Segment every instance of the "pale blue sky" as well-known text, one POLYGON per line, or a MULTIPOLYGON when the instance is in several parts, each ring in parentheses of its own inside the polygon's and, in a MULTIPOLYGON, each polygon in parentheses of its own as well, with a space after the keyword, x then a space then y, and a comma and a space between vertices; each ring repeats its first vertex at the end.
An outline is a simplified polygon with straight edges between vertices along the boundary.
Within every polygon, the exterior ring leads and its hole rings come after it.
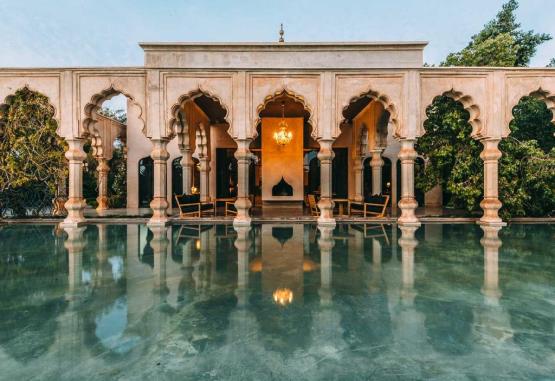
MULTIPOLYGON (((485 22, 493 18, 502 5, 502 0, 462 0, 458 1, 436 0, 341 0, 297 1, 209 0, 197 1, 179 0, 0 0, 0 67, 57 66, 122 66, 143 65, 143 55, 137 41, 277 41, 280 21, 285 24, 286 41, 356 41, 379 40, 426 40, 430 42, 425 52, 426 62, 437 64, 451 51, 459 50, 467 44, 471 35, 479 31, 485 22)), ((555 0, 520 0, 518 17, 524 28, 555 35, 555 0)), ((555 55, 555 41, 543 45, 532 62, 532 66, 545 66, 555 55)))

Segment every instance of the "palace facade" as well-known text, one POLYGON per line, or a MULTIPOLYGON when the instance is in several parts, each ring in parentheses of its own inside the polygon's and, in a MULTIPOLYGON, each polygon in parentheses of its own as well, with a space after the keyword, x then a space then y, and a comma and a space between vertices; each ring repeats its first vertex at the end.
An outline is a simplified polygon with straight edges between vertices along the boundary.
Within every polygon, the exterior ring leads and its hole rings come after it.
MULTIPOLYGON (((503 225, 499 216, 498 181, 499 141, 508 136, 513 107, 526 95, 545 100, 549 109, 555 110, 555 69, 509 68, 423 68, 424 42, 363 42, 359 43, 141 43, 146 57, 144 67, 0 69, 0 100, 6 99, 24 86, 48 96, 59 127, 59 134, 68 142, 69 180, 66 227, 76 226, 85 222, 83 188, 84 143, 90 139, 99 165, 99 211, 107 207, 107 176, 114 138, 120 138, 126 146, 128 169, 128 208, 151 206, 153 213, 149 223, 153 227, 168 224, 174 194, 198 192, 201 201, 233 200, 236 210, 234 225, 249 225, 251 204, 272 205, 301 205, 308 193, 318 194, 319 225, 334 225, 334 199, 362 201, 367 194, 381 194, 386 187, 394 208, 400 208, 399 225, 419 226, 415 210, 418 206, 414 184, 417 139, 425 133, 426 110, 436 96, 448 96, 461 103, 469 113, 473 137, 483 143, 484 183, 483 215, 480 222, 485 225, 503 225), (118 124, 101 116, 99 112, 103 102, 120 93, 128 98, 127 125, 118 124)), ((442 190, 426 193, 426 203, 438 203, 442 190)))

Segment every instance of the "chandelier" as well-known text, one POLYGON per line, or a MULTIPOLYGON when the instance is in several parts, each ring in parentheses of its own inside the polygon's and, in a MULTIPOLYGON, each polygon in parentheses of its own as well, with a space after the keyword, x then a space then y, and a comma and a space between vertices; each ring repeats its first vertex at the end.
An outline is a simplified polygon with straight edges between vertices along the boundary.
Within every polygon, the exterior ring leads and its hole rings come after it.
POLYGON ((278 125, 278 131, 274 132, 273 137, 277 144, 281 146, 284 146, 290 143, 293 137, 292 132, 288 130, 288 125, 285 119, 284 112, 285 104, 286 103, 282 102, 282 119, 278 125))

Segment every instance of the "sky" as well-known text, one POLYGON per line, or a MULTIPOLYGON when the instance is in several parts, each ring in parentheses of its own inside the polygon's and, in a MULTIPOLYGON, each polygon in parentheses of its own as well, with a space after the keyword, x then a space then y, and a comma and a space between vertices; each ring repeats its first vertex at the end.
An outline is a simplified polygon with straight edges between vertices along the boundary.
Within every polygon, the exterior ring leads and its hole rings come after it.
MULTIPOLYGON (((460 50, 467 44, 471 36, 479 31, 486 22, 494 18, 504 0, 464 0, 459 1, 437 0, 344 0, 338 1, 318 0, 314 1, 212 0, 0 0, 0 67, 139 66, 143 65, 143 54, 137 42, 169 41, 237 42, 250 41, 277 41, 280 22, 284 24, 286 41, 380 41, 419 40, 430 41, 425 51, 425 62, 438 65, 449 52, 460 50)), ((520 0, 520 7, 516 14, 523 28, 555 35, 555 0, 520 0)), ((555 58, 555 40, 541 46, 530 66, 546 66, 551 58, 555 58)))

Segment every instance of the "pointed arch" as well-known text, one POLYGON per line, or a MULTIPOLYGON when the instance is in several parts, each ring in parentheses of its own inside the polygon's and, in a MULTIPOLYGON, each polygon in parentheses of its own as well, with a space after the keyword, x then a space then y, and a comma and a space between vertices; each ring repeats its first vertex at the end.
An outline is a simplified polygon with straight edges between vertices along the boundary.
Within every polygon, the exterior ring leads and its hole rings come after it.
POLYGON ((171 115, 167 126, 166 127, 166 135, 171 139, 177 135, 176 131, 182 126, 178 126, 179 122, 179 115, 184 103, 190 100, 191 101, 201 96, 206 96, 215 102, 224 110, 225 114, 224 118, 225 122, 228 126, 228 131, 231 126, 231 121, 229 118, 229 109, 218 95, 204 89, 199 85, 196 89, 192 90, 187 93, 180 96, 170 109, 171 115))
POLYGON ((111 99, 111 98, 120 94, 124 95, 127 99, 131 101, 131 105, 138 108, 139 111, 138 116, 142 124, 141 132, 147 137, 146 123, 143 109, 139 103, 127 91, 116 84, 112 83, 109 87, 93 95, 88 103, 87 102, 84 108, 84 118, 82 121, 81 137, 94 136, 94 126, 97 122, 95 115, 100 109, 104 101, 111 99))
POLYGON ((270 103, 281 97, 286 96, 301 104, 306 112, 308 112, 309 116, 308 121, 312 129, 311 137, 316 141, 318 137, 318 132, 317 128, 315 124, 313 109, 308 103, 305 97, 287 88, 287 86, 284 86, 271 93, 265 97, 262 103, 257 106, 256 111, 256 116, 254 120, 253 127, 253 131, 251 131, 251 136, 254 140, 258 134, 257 131, 256 126, 261 123, 262 119, 259 114, 266 108, 266 106, 270 103))
MULTIPOLYGON (((439 95, 440 96, 448 97, 461 104, 465 110, 469 113, 469 117, 468 122, 472 128, 471 137, 478 140, 484 137, 483 123, 481 119, 479 106, 475 103, 472 97, 468 95, 451 88, 450 90, 444 92, 439 95)), ((426 118, 421 126, 421 131, 420 136, 426 133, 424 126, 425 123, 428 118, 426 118)), ((438 96, 434 96, 428 105, 426 105, 426 109, 432 105, 438 96)))
MULTIPOLYGON (((371 101, 375 101, 381 103, 385 111, 389 113, 389 119, 391 123, 395 126, 395 136, 401 136, 401 126, 399 122, 397 108, 388 96, 372 89, 369 89, 349 99, 349 102, 343 107, 341 111, 343 119, 341 119, 341 123, 339 125, 342 125, 348 123, 347 117, 345 119, 345 114, 349 108, 353 106, 356 102, 362 99, 367 98, 371 101)), ((339 126, 335 126, 338 130, 339 126)))

